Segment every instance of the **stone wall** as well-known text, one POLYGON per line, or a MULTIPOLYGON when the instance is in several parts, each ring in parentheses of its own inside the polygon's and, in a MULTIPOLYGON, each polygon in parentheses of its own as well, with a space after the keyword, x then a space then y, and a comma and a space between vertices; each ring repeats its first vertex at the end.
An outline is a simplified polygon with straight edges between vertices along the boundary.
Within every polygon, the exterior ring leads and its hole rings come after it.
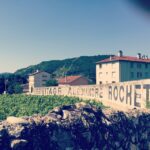
POLYGON ((34 88, 33 93, 30 94, 37 95, 57 95, 74 96, 79 97, 85 99, 94 99, 100 101, 105 105, 108 106, 122 110, 126 110, 136 108, 146 108, 146 105, 149 101, 150 103, 150 80, 138 80, 140 81, 125 82, 112 84, 98 85, 75 86, 64 86, 52 87, 48 87, 34 88))
POLYGON ((150 111, 142 112, 136 109, 130 111, 125 113, 115 111, 110 109, 102 110, 91 106, 84 103, 77 103, 76 105, 64 106, 54 109, 44 116, 36 115, 29 117, 18 118, 12 117, 8 117, 7 120, 0 122, 0 150, 58 150, 150 150, 150 111))

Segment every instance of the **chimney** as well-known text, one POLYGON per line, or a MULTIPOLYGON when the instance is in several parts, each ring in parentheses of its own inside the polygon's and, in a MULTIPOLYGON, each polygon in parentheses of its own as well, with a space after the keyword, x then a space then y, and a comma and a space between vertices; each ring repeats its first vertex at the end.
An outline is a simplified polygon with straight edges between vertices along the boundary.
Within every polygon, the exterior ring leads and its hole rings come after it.
POLYGON ((147 57, 144 55, 140 58, 145 59, 147 57))
POLYGON ((123 55, 123 51, 121 50, 119 50, 118 55, 120 57, 124 56, 123 55))
POLYGON ((110 56, 110 62, 112 60, 112 56, 110 56))
POLYGON ((137 56, 138 59, 141 59, 141 53, 138 53, 137 56))

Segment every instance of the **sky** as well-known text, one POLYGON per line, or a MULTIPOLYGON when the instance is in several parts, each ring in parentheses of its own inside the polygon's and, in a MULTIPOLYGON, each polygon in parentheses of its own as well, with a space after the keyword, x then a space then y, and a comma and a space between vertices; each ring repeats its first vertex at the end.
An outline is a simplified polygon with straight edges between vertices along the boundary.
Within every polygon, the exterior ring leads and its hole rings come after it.
POLYGON ((13 72, 19 69, 45 61, 52 60, 76 57, 85 55, 87 56, 107 54, 116 54, 118 50, 123 50, 125 55, 136 55, 139 51, 143 54, 149 54, 150 46, 150 17, 144 12, 133 5, 127 2, 127 0, 0 0, 0 73, 5 72, 13 72))

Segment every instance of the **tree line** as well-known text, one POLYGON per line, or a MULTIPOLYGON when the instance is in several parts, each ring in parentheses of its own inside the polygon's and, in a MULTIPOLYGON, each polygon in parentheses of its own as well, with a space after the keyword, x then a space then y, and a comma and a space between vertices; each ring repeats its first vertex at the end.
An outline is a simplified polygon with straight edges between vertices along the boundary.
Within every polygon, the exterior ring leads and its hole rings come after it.
POLYGON ((6 90, 6 93, 11 94, 15 94, 22 93, 23 90, 22 85, 27 83, 27 78, 23 77, 19 75, 13 74, 9 74, 5 73, 7 74, 0 74, 0 94, 3 94, 6 90))

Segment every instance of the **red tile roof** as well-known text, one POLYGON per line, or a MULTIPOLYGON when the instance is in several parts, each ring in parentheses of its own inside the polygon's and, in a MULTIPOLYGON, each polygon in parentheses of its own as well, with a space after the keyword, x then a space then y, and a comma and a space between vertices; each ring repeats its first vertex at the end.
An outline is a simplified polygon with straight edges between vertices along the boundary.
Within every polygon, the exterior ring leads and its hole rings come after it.
POLYGON ((150 63, 150 59, 144 59, 142 58, 140 59, 136 57, 128 56, 120 56, 122 57, 117 56, 113 56, 110 58, 108 58, 98 62, 96 63, 106 63, 116 61, 126 61, 137 62, 150 63))
POLYGON ((77 75, 79 76, 68 76, 59 78, 58 81, 59 84, 67 84, 71 83, 76 80, 82 77, 83 76, 77 75))

